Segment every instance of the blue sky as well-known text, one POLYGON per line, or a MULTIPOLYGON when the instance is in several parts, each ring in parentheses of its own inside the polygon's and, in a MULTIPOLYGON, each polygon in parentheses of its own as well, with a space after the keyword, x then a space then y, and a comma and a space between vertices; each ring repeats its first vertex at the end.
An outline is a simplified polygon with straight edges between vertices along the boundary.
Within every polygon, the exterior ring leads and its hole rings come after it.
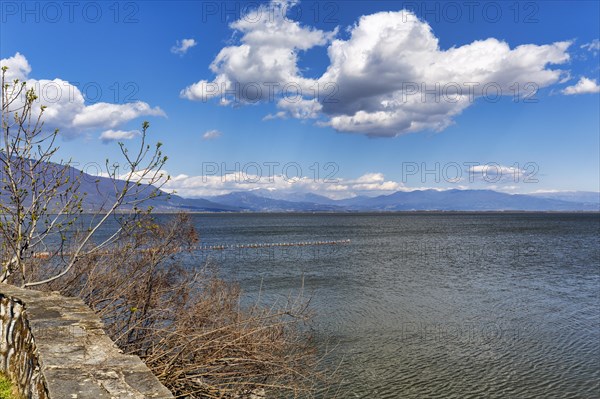
POLYGON ((144 119, 151 121, 150 140, 163 142, 169 161, 165 169, 173 178, 167 187, 185 196, 204 196, 264 187, 281 191, 312 191, 333 197, 382 194, 420 188, 486 188, 515 193, 557 190, 599 191, 600 106, 599 101, 600 6, 597 1, 567 2, 422 2, 378 1, 264 2, 176 1, 70 2, 6 2, 1 3, 0 57, 15 75, 47 92, 40 97, 55 112, 47 117, 47 127, 61 127, 60 153, 93 174, 106 158, 118 160, 117 139, 135 146, 136 132, 144 119))

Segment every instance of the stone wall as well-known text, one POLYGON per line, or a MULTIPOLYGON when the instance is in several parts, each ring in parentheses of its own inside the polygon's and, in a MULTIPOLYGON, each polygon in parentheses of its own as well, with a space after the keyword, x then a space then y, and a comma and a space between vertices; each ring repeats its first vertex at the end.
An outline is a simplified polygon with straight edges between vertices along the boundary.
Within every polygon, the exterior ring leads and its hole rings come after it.
POLYGON ((151 398, 162 399, 173 399, 172 395, 149 370, 138 357, 123 354, 103 331, 100 319, 79 299, 62 297, 58 294, 21 289, 10 285, 0 284, 0 369, 13 381, 25 398, 56 399, 118 399, 122 398, 143 399, 151 398))

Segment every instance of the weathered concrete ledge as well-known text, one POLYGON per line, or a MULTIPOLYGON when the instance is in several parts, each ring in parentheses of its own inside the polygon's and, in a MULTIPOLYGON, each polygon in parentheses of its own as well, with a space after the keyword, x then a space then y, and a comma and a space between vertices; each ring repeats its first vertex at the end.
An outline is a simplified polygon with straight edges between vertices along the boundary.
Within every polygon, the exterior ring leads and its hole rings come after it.
POLYGON ((103 331, 100 319, 80 299, 64 297, 58 294, 27 290, 0 283, 0 368, 17 386, 24 397, 38 399, 108 399, 127 398, 142 399, 151 398, 162 399, 173 398, 172 394, 163 386, 138 357, 123 354, 103 331))

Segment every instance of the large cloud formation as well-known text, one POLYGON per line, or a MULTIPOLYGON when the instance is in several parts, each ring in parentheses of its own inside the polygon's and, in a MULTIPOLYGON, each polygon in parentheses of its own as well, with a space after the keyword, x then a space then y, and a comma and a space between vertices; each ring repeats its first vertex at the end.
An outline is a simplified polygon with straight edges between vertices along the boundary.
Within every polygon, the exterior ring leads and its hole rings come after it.
POLYGON ((402 183, 386 179, 382 173, 368 173, 354 179, 336 179, 330 182, 323 179, 316 179, 305 176, 296 176, 292 177, 280 174, 268 175, 247 174, 240 172, 219 175, 199 176, 177 175, 172 177, 162 188, 169 192, 174 192, 184 197, 205 197, 225 194, 238 191, 250 191, 260 189, 264 189, 276 194, 317 193, 335 199, 347 198, 359 195, 377 195, 390 194, 396 191, 407 189, 402 183))
MULTIPOLYGON (((324 32, 287 19, 283 12, 266 12, 263 6, 230 25, 233 30, 241 34, 239 45, 224 47, 209 67, 216 75, 212 81, 202 80, 183 89, 180 96, 193 100, 206 100, 217 97, 222 105, 258 101, 274 101, 280 111, 264 119, 291 117, 306 119, 320 119, 319 124, 333 127, 336 131, 366 134, 370 136, 388 137, 426 130, 440 131, 452 124, 453 118, 481 97, 495 99, 503 95, 531 96, 539 89, 561 81, 564 71, 548 68, 569 61, 568 49, 571 43, 567 41, 541 45, 527 44, 512 48, 505 42, 491 38, 444 50, 440 48, 438 39, 427 22, 421 20, 410 11, 384 12, 363 16, 349 31, 349 39, 335 39, 338 31, 324 32), (304 78, 298 67, 299 52, 328 45, 329 67, 319 79, 304 78), (290 86, 294 95, 290 98, 290 86)), ((289 3, 277 1, 268 6, 279 10, 289 3)))
MULTIPOLYGON (((8 83, 16 79, 27 82, 27 88, 34 88, 38 99, 36 105, 47 107, 44 113, 44 125, 51 129, 59 128, 63 136, 70 137, 75 137, 84 132, 96 129, 113 129, 121 126, 128 122, 143 116, 165 116, 163 110, 158 107, 153 107, 142 101, 120 104, 102 102, 86 105, 85 99, 79 88, 64 80, 58 78, 51 80, 44 79, 38 80, 29 78, 31 68, 25 56, 17 52, 13 57, 0 60, 0 65, 8 67, 5 77, 8 83)), ((33 112, 39 112, 39 106, 33 107, 33 112)), ((134 137, 130 135, 122 138, 126 139, 134 137)), ((104 134, 101 138, 105 140, 107 136, 104 134)), ((20 98, 21 103, 24 98, 20 98)))

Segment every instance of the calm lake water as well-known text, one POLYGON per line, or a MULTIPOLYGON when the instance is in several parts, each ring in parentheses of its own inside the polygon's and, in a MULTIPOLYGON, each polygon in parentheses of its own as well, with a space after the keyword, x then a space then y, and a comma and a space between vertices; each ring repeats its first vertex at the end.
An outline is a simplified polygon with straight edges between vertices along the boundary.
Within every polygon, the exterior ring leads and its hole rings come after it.
POLYGON ((338 345, 328 361, 332 364, 341 363, 340 374, 345 398, 600 398, 600 215, 566 214, 244 214, 193 215, 203 244, 210 245, 349 240, 348 244, 336 245, 202 251, 202 258, 220 264, 225 277, 238 281, 249 297, 254 298, 262 288, 262 296, 269 300, 298 291, 302 285, 316 312, 315 328, 319 340, 330 339, 338 345))

